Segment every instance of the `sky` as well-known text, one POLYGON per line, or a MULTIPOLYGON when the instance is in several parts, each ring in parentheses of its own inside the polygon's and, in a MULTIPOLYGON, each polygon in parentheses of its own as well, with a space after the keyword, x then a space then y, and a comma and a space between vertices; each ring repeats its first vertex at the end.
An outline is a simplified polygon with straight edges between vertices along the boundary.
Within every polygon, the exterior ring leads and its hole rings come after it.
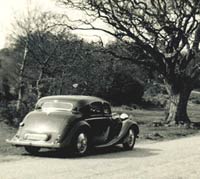
POLYGON ((27 0, 0 0, 0 48, 3 48, 6 42, 6 37, 11 30, 11 24, 13 21, 15 16, 17 16, 25 11, 25 10, 27 6, 27 0))
MULTIPOLYGON (((23 14, 27 12, 27 4, 31 4, 31 6, 38 7, 39 7, 44 10, 53 10, 57 9, 58 11, 58 8, 55 8, 55 0, 0 0, 0 49, 5 47, 6 43, 6 39, 9 33, 12 33, 12 28, 14 28, 10 25, 13 23, 15 17, 19 17, 23 15, 23 14)), ((95 35, 99 35, 102 37, 105 42, 107 42, 109 41, 111 37, 107 35, 102 32, 90 32, 90 33, 83 31, 81 31, 76 32, 79 36, 88 40, 92 40, 96 38, 95 35)))

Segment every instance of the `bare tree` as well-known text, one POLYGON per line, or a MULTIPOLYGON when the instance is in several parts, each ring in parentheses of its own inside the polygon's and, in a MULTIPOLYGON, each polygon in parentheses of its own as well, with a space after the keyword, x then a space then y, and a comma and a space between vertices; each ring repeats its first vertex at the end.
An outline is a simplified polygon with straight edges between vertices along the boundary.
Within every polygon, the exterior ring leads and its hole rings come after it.
MULTIPOLYGON (((198 0, 115 0, 84 0, 80 1, 66 0, 58 0, 61 4, 68 8, 74 8, 81 11, 91 18, 81 19, 76 20, 70 27, 72 29, 95 30, 101 30, 125 42, 130 45, 137 46, 142 49, 145 54, 149 56, 150 59, 153 59, 152 63, 163 77, 170 97, 169 110, 169 115, 166 117, 168 122, 175 120, 178 123, 190 123, 190 120, 187 114, 187 107, 188 99, 193 88, 199 77, 200 71, 199 47, 200 37, 200 1, 198 0), (100 19, 107 24, 110 28, 93 26, 96 19, 100 19), (85 26, 80 26, 80 23, 87 25, 85 26), (79 26, 75 25, 79 22, 79 26)), ((137 60, 132 57, 132 61, 137 60)))
POLYGON ((31 34, 31 37, 29 41, 29 51, 30 55, 34 60, 37 64, 39 73, 38 72, 38 77, 36 82, 36 86, 37 96, 38 99, 43 96, 42 88, 41 88, 43 77, 44 79, 48 72, 49 73, 52 75, 51 73, 53 73, 51 66, 57 66, 56 62, 58 62, 59 56, 62 51, 62 47, 64 42, 62 37, 63 37, 65 32, 60 32, 59 36, 52 34, 54 33, 48 32, 38 30, 31 34))
POLYGON ((64 35, 65 36, 67 28, 60 28, 55 25, 57 20, 57 15, 47 12, 40 12, 33 10, 27 14, 28 16, 20 19, 16 19, 15 26, 15 33, 13 33, 12 38, 15 44, 21 44, 24 49, 22 62, 20 66, 19 77, 19 89, 18 95, 17 110, 19 110, 21 101, 23 97, 22 90, 21 90, 24 83, 24 72, 26 67, 26 63, 33 63, 36 68, 38 72, 36 84, 37 97, 39 98, 42 97, 41 82, 45 75, 45 73, 49 67, 49 64, 54 60, 56 60, 58 54, 57 53, 61 51, 60 49, 64 43, 62 39, 64 35), (29 57, 29 61, 32 60, 32 62, 26 62, 29 57))
MULTIPOLYGON (((26 29, 25 33, 26 37, 25 42, 24 50, 21 64, 20 65, 19 75, 18 82, 18 95, 16 107, 16 111, 19 112, 21 106, 23 95, 24 81, 23 77, 24 79, 24 74, 27 58, 28 49, 28 45, 30 29, 31 27, 30 28, 31 23, 30 18, 30 3, 31 2, 27 1, 27 13, 28 19, 26 21, 26 29)), ((20 22, 18 20, 18 22, 16 21, 19 26, 20 22)))

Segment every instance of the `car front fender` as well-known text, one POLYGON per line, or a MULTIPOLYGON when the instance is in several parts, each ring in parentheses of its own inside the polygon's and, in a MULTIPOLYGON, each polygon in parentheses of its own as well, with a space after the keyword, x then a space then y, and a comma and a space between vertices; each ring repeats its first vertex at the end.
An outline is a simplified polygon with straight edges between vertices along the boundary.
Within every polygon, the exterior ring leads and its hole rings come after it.
POLYGON ((130 128, 133 128, 135 132, 135 134, 138 138, 139 130, 139 128, 136 122, 129 119, 124 121, 123 122, 123 123, 121 131, 119 135, 120 140, 119 143, 125 138, 127 133, 130 128))
POLYGON ((139 133, 139 128, 136 122, 133 121, 129 119, 125 120, 122 123, 122 127, 120 132, 118 136, 109 142, 105 144, 97 146, 98 147, 106 147, 122 143, 126 137, 129 129, 131 128, 135 129, 134 130, 137 137, 139 133))

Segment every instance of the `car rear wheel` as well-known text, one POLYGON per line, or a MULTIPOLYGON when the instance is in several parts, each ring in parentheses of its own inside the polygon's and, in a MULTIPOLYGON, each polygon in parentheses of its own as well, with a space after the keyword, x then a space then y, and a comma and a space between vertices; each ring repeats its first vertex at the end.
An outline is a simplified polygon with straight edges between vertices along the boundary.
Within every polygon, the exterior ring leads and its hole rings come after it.
POLYGON ((26 146, 24 147, 27 152, 34 155, 37 154, 38 154, 38 153, 40 149, 39 147, 30 146, 26 146))
POLYGON ((88 133, 86 131, 82 130, 80 131, 79 131, 75 137, 73 144, 73 152, 75 155, 82 156, 86 154, 88 150, 88 133))
POLYGON ((127 136, 124 141, 123 146, 125 150, 132 150, 135 144, 136 136, 135 137, 135 132, 133 128, 130 128, 128 131, 127 136))

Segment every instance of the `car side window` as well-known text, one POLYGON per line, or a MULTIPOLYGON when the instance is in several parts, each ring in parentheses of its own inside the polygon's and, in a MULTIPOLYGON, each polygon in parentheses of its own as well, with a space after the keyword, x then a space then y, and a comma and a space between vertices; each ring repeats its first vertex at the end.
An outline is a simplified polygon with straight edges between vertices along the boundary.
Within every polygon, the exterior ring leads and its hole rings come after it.
POLYGON ((103 105, 103 109, 104 115, 107 115, 105 116, 110 115, 111 115, 111 109, 109 104, 108 103, 104 103, 103 105))
POLYGON ((103 115, 103 107, 101 102, 95 102, 91 104, 90 105, 90 115, 103 115))

